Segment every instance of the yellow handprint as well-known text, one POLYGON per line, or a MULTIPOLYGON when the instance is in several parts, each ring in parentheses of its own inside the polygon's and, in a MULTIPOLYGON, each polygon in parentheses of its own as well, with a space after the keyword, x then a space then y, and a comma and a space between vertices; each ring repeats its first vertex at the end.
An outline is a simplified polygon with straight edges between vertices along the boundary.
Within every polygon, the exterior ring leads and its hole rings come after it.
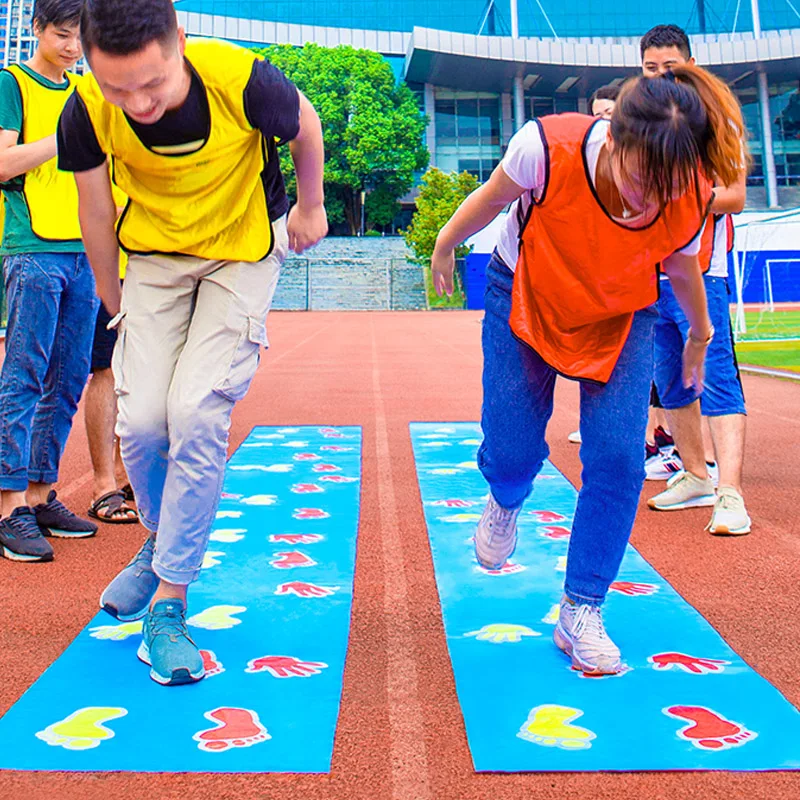
POLYGON ((143 620, 137 620, 115 625, 106 625, 95 627, 90 629, 90 636, 97 639, 104 640, 123 641, 131 636, 142 633, 143 620))
POLYGON ((481 629, 464 634, 466 636, 473 636, 480 641, 488 641, 493 643, 520 642, 523 637, 534 637, 542 635, 526 626, 507 623, 493 623, 482 627, 481 629))
POLYGON ((218 605, 209 608, 191 617, 187 620, 188 624, 192 626, 209 630, 218 630, 229 629, 241 623, 241 620, 231 615, 245 612, 247 607, 227 605, 218 605))

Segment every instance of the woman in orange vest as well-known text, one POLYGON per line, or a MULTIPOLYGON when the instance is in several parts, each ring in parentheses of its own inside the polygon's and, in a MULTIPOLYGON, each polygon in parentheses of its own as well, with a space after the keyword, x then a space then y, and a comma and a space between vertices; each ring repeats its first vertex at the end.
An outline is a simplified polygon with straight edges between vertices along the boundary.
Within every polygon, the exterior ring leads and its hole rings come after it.
POLYGON ((724 83, 698 67, 681 67, 663 79, 632 78, 623 88, 610 122, 578 114, 557 115, 531 121, 512 138, 505 157, 488 182, 469 196, 439 233, 431 264, 437 292, 453 292, 454 247, 487 224, 509 203, 513 203, 488 268, 483 343, 484 358, 482 423, 484 438, 477 460, 492 491, 475 535, 477 560, 488 569, 501 567, 516 548, 516 519, 549 452, 544 432, 552 411, 555 379, 558 374, 580 381, 583 480, 572 528, 564 592, 554 638, 576 668, 588 674, 614 674, 623 668, 619 650, 605 631, 600 607, 617 574, 631 531, 644 478, 642 453, 653 364, 653 331, 659 267, 667 274, 692 327, 684 354, 684 381, 701 387, 706 346, 713 336, 697 254, 712 191, 707 174, 731 181, 739 165, 744 128, 739 104, 724 83))

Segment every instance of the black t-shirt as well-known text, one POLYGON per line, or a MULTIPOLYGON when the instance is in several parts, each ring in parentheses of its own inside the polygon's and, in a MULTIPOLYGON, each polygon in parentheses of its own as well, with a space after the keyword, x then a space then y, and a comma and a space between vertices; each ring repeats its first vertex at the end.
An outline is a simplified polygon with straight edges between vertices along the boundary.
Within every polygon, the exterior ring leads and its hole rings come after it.
MULTIPOLYGON (((262 176, 270 218, 274 221, 288 211, 288 201, 278 159, 276 137, 281 143, 294 139, 299 131, 299 97, 296 87, 282 72, 267 61, 259 59, 254 62, 252 73, 244 91, 244 108, 248 121, 265 136, 268 160, 262 176)), ((157 153, 191 152, 203 146, 209 136, 211 119, 206 91, 195 69, 191 68, 191 87, 185 102, 177 109, 167 111, 159 121, 151 125, 143 125, 126 116, 128 123, 144 145, 157 153)), ((64 107, 57 130, 58 168, 72 173, 93 169, 104 163, 106 155, 101 148, 85 105, 78 93, 74 92, 64 107)))

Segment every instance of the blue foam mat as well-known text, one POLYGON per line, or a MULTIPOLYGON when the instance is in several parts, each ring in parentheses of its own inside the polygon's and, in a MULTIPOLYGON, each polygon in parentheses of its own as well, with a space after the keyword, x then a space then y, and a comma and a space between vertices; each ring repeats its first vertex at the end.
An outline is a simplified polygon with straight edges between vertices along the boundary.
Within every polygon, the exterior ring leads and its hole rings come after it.
POLYGON ((476 565, 471 538, 489 492, 475 461, 481 433, 477 423, 413 423, 411 433, 455 681, 475 770, 500 772, 561 771, 732 770, 730 771, 800 770, 800 714, 777 690, 748 666, 719 635, 631 546, 606 603, 606 624, 631 670, 620 676, 588 679, 570 668, 568 659, 553 645, 554 613, 561 598, 569 535, 577 497, 574 487, 547 462, 519 519, 519 544, 506 569, 491 575, 476 565))
POLYGON ((271 772, 328 773, 338 715, 349 630, 359 509, 361 450, 361 428, 258 428, 254 430, 228 463, 221 502, 200 580, 192 586, 189 596, 189 630, 199 647, 207 652, 207 678, 192 686, 162 687, 149 680, 147 667, 136 659, 141 623, 120 623, 101 611, 61 656, 0 721, 0 768, 23 770, 172 772, 271 772))

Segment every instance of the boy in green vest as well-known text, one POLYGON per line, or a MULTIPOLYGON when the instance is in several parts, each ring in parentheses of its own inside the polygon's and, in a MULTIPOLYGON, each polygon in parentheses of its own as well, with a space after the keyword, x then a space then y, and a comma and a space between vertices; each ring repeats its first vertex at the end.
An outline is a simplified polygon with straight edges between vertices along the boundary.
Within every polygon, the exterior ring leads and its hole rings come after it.
POLYGON ((2 496, 0 527, 0 553, 15 561, 51 561, 54 551, 44 536, 76 538, 94 536, 98 526, 75 515, 62 505, 51 486, 57 482, 59 463, 87 376, 97 304, 94 281, 80 236, 77 191, 72 176, 57 169, 55 134, 59 115, 75 87, 76 77, 68 72, 82 55, 78 31, 82 0, 36 0, 32 27, 39 46, 28 63, 13 65, 0 72, 0 176, 5 207, 5 227, 1 245, 8 310, 8 323, 0 387, 0 489, 2 496))
POLYGON ((140 653, 155 681, 167 685, 197 681, 204 676, 202 659, 185 623, 187 586, 199 575, 222 487, 231 410, 247 391, 258 364, 260 347, 267 345, 265 322, 287 249, 302 252, 328 233, 322 186, 324 153, 320 121, 310 103, 281 72, 251 51, 217 40, 186 41, 170 0, 88 0, 81 19, 81 37, 92 72, 64 109, 59 127, 59 164, 76 174, 83 234, 101 297, 120 333, 113 358, 119 414, 117 429, 142 524, 154 535, 102 594, 101 606, 119 619, 145 618, 140 653), (275 145, 288 140, 297 175, 297 204, 289 211, 275 145), (112 160, 115 184, 130 198, 115 228, 116 215, 106 160, 112 160), (118 242, 130 257, 122 293, 118 275, 118 242))

